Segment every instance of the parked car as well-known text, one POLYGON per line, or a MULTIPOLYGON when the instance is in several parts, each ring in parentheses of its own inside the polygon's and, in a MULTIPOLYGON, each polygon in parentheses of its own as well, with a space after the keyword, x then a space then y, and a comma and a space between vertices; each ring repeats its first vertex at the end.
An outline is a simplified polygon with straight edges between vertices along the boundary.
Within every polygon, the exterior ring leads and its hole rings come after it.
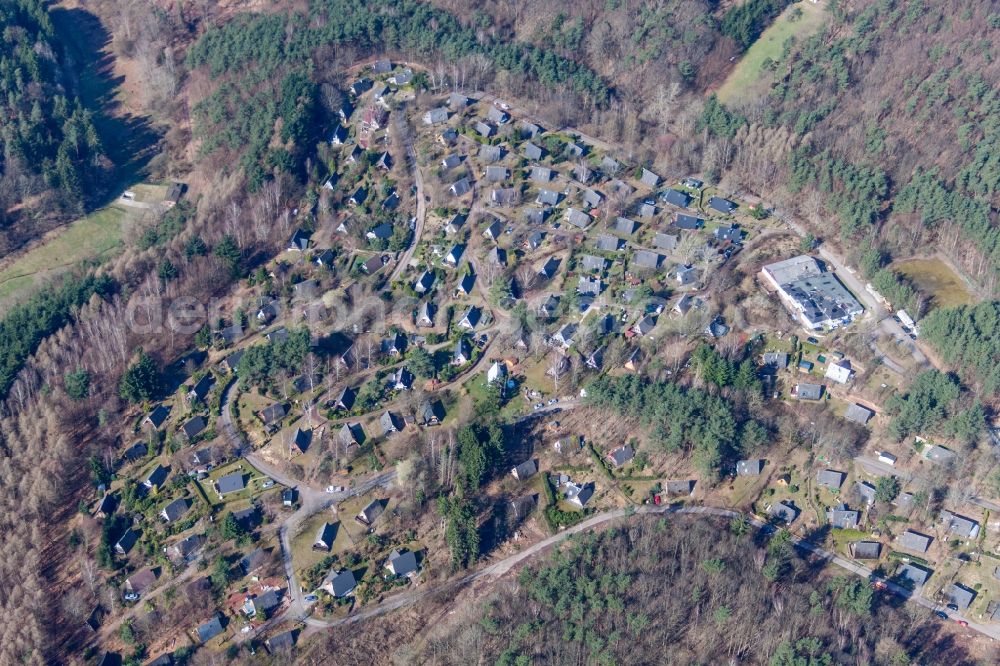
POLYGON ((937 611, 936 610, 935 615, 941 619, 948 619, 948 614, 942 611, 937 611))
POLYGON ((807 337, 807 342, 814 345, 819 344, 819 340, 817 338, 813 337, 807 337))
POLYGON ((959 609, 957 605, 952 603, 947 605, 946 608, 952 611, 958 611, 959 609))
POLYGON ((968 622, 964 620, 956 620, 956 621, 960 626, 967 627, 969 626, 968 622))

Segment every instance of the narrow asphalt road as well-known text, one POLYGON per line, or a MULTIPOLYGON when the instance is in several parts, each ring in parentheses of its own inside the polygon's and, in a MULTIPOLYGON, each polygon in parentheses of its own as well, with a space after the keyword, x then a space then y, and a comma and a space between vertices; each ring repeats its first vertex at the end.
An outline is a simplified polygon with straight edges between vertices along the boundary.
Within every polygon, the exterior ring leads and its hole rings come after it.
POLYGON ((406 158, 414 179, 416 204, 415 226, 411 242, 405 251, 400 256, 396 265, 389 277, 389 282, 396 281, 409 264, 415 249, 418 245, 422 235, 426 214, 426 202, 425 198, 423 176, 418 164, 412 136, 404 110, 396 113, 396 124, 401 137, 406 147, 406 158))
MULTIPOLYGON (((521 563, 538 555, 575 534, 595 528, 614 520, 626 517, 632 514, 654 515, 673 514, 734 518, 745 514, 729 509, 710 507, 644 506, 634 509, 620 509, 597 514, 578 524, 546 539, 518 553, 493 563, 463 577, 434 587, 406 592, 389 598, 382 603, 344 618, 327 620, 309 617, 301 619, 308 627, 327 628, 349 624, 385 614, 412 604, 429 595, 457 588, 484 578, 502 576, 521 563)), ((935 611, 941 611, 940 605, 923 597, 917 592, 909 590, 873 573, 862 565, 834 554, 793 534, 790 540, 795 546, 851 573, 871 581, 883 584, 886 591, 906 600, 935 611)), ((992 639, 1000 639, 1000 626, 975 623, 957 613, 949 613, 952 619, 968 623, 968 628, 992 639)), ((749 521, 758 529, 772 532, 777 528, 750 516, 749 521)))

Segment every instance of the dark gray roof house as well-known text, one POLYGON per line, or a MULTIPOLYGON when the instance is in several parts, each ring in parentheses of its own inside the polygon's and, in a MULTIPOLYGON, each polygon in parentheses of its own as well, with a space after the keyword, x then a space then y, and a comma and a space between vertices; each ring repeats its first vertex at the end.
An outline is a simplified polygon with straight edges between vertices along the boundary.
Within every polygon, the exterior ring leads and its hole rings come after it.
POLYGON ((603 283, 600 279, 594 278, 589 278, 584 276, 580 276, 576 291, 579 293, 596 297, 603 291, 603 283))
POLYGON ((469 101, 468 97, 456 92, 452 92, 448 98, 448 105, 453 109, 461 109, 468 105, 469 101))
POLYGON ((924 450, 924 457, 935 462, 949 461, 955 458, 956 454, 948 448, 938 445, 931 445, 924 450))
POLYGON ((557 273, 560 263, 560 259, 550 255, 538 270, 538 275, 546 279, 552 278, 557 273))
POLYGON ((155 583, 158 578, 158 572, 155 568, 149 567, 138 571, 125 580, 125 589, 136 594, 141 594, 151 587, 155 583))
POLYGON ((196 630, 197 635, 200 642, 205 643, 223 632, 223 627, 219 616, 217 613, 208 621, 198 626, 196 630))
MULTIPOLYGON (((528 224, 537 225, 543 224, 549 214, 551 209, 547 207, 539 208, 534 208, 530 207, 525 209, 525 219, 528 224)), ((533 232, 526 243, 533 248, 537 246, 541 242, 542 236, 541 232, 533 232)))
POLYGON ((490 264, 503 267, 507 266, 507 254, 505 249, 495 246, 493 246, 487 256, 487 260, 490 264))
POLYGON ((823 390, 823 386, 818 384, 805 383, 801 383, 796 386, 795 397, 800 400, 819 400, 822 396, 823 390))
POLYGON ((596 246, 598 250, 605 251, 618 251, 623 244, 622 240, 609 234, 600 234, 597 239, 596 246))
POLYGON ((332 402, 331 406, 340 410, 351 410, 354 404, 356 397, 356 392, 351 386, 345 386, 337 397, 332 402))
POLYGON ((426 426, 435 425, 441 422, 444 417, 445 413, 443 406, 440 401, 434 400, 426 400, 421 405, 418 412, 422 425, 426 426))
POLYGON ((674 279, 679 285, 684 286, 694 284, 698 279, 698 269, 692 266, 689 265, 685 266, 678 266, 673 272, 674 279))
POLYGON ((207 423, 204 417, 198 415, 193 417, 182 425, 181 429, 184 435, 188 440, 192 439, 205 430, 207 423))
POLYGON ((339 438, 343 446, 350 446, 360 444, 363 438, 364 432, 360 423, 352 424, 345 423, 341 428, 339 432, 339 438))
POLYGON ((687 193, 672 189, 666 189, 661 195, 661 199, 665 202, 671 205, 682 208, 687 208, 692 198, 687 193))
POLYGON ((215 383, 215 377, 210 373, 205 373, 198 382, 196 382, 188 393, 188 400, 203 400, 208 394, 210 390, 215 383))
POLYGON ((387 222, 385 222, 375 226, 366 233, 366 237, 373 240, 377 239, 382 240, 386 240, 392 237, 394 230, 392 224, 387 222))
POLYGON ((600 370, 603 368, 604 354, 607 346, 600 346, 588 355, 586 362, 586 366, 596 370, 600 370))
POLYGON ((976 591, 959 583, 953 583, 944 593, 946 598, 953 604, 957 605, 960 610, 967 610, 977 596, 976 591))
POLYGON ((439 107, 428 110, 423 117, 423 122, 428 125, 439 124, 448 121, 448 110, 444 107, 439 107))
POLYGON ((628 218, 622 217, 617 217, 614 227, 614 232, 625 235, 632 235, 638 228, 638 223, 628 218))
POLYGON ((766 366, 770 366, 778 370, 783 370, 788 366, 789 357, 787 352, 768 352, 763 355, 763 364, 766 366))
POLYGON ((881 550, 881 543, 874 541, 859 541, 849 544, 850 555, 855 559, 879 559, 881 550))
POLYGON ((637 213, 641 218, 646 219, 653 218, 657 213, 656 205, 648 201, 641 204, 637 207, 637 213))
POLYGON ((267 558, 267 552, 261 548, 255 548, 240 560, 240 568, 245 576, 262 567, 267 558))
POLYGON ((586 483, 581 485, 569 483, 564 492, 565 499, 570 503, 582 508, 586 505, 593 496, 595 491, 595 487, 593 483, 586 483))
POLYGON ((465 251, 465 244, 456 244, 449 250, 444 259, 445 263, 455 267, 459 262, 465 251))
POLYGON ((416 558, 414 553, 409 551, 401 552, 394 550, 390 555, 386 563, 385 568, 389 570, 394 576, 407 576, 416 573, 418 568, 416 558))
POLYGON ((330 142, 333 145, 343 145, 347 139, 348 133, 347 129, 338 123, 333 129, 331 133, 330 142))
POLYGON ((633 330, 636 335, 643 337, 652 332, 656 325, 656 317, 652 315, 647 315, 643 317, 634 325, 633 330))
POLYGON ((635 266, 647 269, 658 269, 663 258, 662 255, 652 251, 646 250, 637 250, 633 256, 633 260, 632 262, 635 266))
POLYGON ((540 205, 553 206, 558 204, 561 199, 561 194, 557 191, 541 188, 535 202, 540 205))
POLYGON ((762 473, 764 465, 764 460, 760 459, 753 460, 741 460, 736 463, 736 472, 738 476, 756 476, 762 473))
POLYGON ((355 206, 359 206, 364 203, 368 196, 368 191, 363 186, 359 186, 351 196, 349 197, 348 202, 355 206))
POLYGON ((633 459, 635 455, 635 451, 630 444, 625 444, 614 449, 607 454, 608 461, 615 467, 619 467, 627 463, 633 459))
POLYGON ((846 504, 841 503, 827 511, 827 518, 832 527, 839 529, 856 529, 860 519, 860 512, 856 510, 849 510, 846 504))
POLYGON ((400 391, 409 390, 412 386, 414 379, 414 375, 405 366, 401 366, 391 375, 388 382, 388 386, 391 390, 400 391))
POLYGON ((287 249, 290 251, 303 251, 307 249, 312 235, 309 231, 300 228, 295 230, 288 243, 287 249))
POLYGON ((471 272, 467 272, 462 277, 457 287, 457 291, 468 296, 472 293, 476 278, 476 274, 471 272))
POLYGON ((143 484, 147 489, 154 490, 158 489, 166 480, 170 469, 161 465, 157 465, 149 474, 143 482, 143 484))
POLYGON ((693 492, 696 484, 695 480, 667 480, 664 485, 664 489, 667 495, 672 496, 682 496, 691 495, 693 492))
POLYGON ((768 510, 769 515, 776 517, 786 524, 790 524, 796 519, 800 512, 798 508, 788 501, 784 501, 773 504, 768 510))
POLYGON ((498 124, 504 124, 509 121, 510 118, 508 114, 496 106, 490 106, 487 112, 487 118, 491 121, 498 124))
POLYGON ((169 503, 161 510, 160 515, 166 523, 174 522, 179 519, 187 512, 189 505, 186 499, 180 498, 169 503))
POLYGON ((511 474, 515 479, 523 481, 533 476, 537 473, 537 465, 533 459, 529 459, 511 469, 511 474))
POLYGON ((325 521, 319 528, 314 542, 312 548, 314 550, 325 551, 329 552, 332 548, 334 542, 338 531, 336 525, 325 521))
POLYGON ((543 128, 536 124, 526 121, 521 121, 520 126, 520 132, 522 137, 527 138, 534 138, 539 134, 543 132, 543 128))
POLYGON ((570 142, 566 144, 565 152, 567 156, 574 157, 581 157, 587 152, 587 148, 585 146, 575 142, 570 142))
POLYGON ((704 220, 695 216, 678 213, 675 217, 673 225, 679 229, 690 230, 696 230, 702 228, 704 224, 704 220))
POLYGON ((978 522, 947 510, 942 510, 939 519, 941 523, 950 533, 963 538, 974 539, 979 535, 980 527, 978 522))
POLYGON ((836 491, 839 490, 847 476, 844 472, 828 469, 817 471, 817 484, 831 489, 836 491))
POLYGON ((574 322, 568 322, 553 335, 553 339, 565 347, 569 347, 573 344, 575 335, 578 327, 574 322))
POLYGON ((413 286, 415 292, 422 294, 430 290, 430 289, 433 284, 435 276, 432 271, 426 270, 416 281, 413 286))
POLYGON ((471 306, 466 312, 459 322, 459 326, 471 330, 477 326, 481 318, 481 309, 475 306, 471 306))
POLYGON ((268 651, 272 654, 280 653, 289 651, 295 646, 295 635, 294 630, 287 630, 271 637, 265 641, 268 651))
POLYGON ((742 231, 738 225, 733 224, 728 227, 720 227, 715 229, 713 233, 715 239, 720 242, 740 243, 742 240, 742 231))
POLYGON ((457 197, 462 196, 470 192, 472 188, 468 178, 463 177, 452 184, 449 189, 452 195, 457 197))
POLYGON ((353 573, 350 569, 344 569, 340 571, 331 570, 324 579, 321 589, 325 590, 332 596, 339 598, 347 597, 356 587, 357 583, 353 573))
POLYGON ((297 428, 292 438, 291 443, 300 453, 305 453, 308 449, 311 443, 313 433, 311 429, 307 429, 297 428))
POLYGON ((613 176, 620 170, 621 164, 613 158, 609 156, 604 156, 601 161, 600 166, 603 173, 608 176, 613 176))
POLYGON ((170 412, 170 408, 161 404, 151 410, 144 421, 145 423, 149 423, 154 429, 159 429, 168 417, 170 412))
POLYGON ((246 479, 243 471, 236 471, 221 477, 217 481, 218 494, 222 495, 243 490, 246 486, 246 479))
POLYGON ((708 203, 709 207, 718 212, 729 214, 733 212, 737 207, 735 203, 727 199, 714 196, 709 199, 708 203))
POLYGON ((855 486, 855 491, 870 505, 874 504, 876 499, 876 490, 874 485, 866 481, 860 481, 855 486))
POLYGON ((933 572, 931 570, 919 565, 911 563, 905 563, 900 566, 895 575, 903 580, 908 581, 916 585, 923 585, 933 572))
POLYGON ((925 553, 933 539, 929 536, 912 530, 908 530, 898 537, 898 546, 903 549, 919 553, 925 553))
POLYGON ((499 219, 494 218, 492 223, 482 232, 485 237, 495 241, 499 239, 503 230, 503 222, 499 219))
POLYGON ((477 121, 473 127, 476 132, 481 136, 485 138, 490 137, 493 133, 493 127, 481 121, 477 121))
POLYGON ((387 501, 383 499, 374 499, 357 514, 356 520, 362 524, 370 527, 382 514, 386 508, 387 501))
POLYGON ((383 435, 387 435, 400 431, 400 424, 398 419, 392 412, 387 410, 381 416, 379 420, 380 425, 383 431, 383 435))
POLYGON ((438 142, 446 146, 454 145, 457 142, 458 134, 455 128, 449 127, 441 132, 438 136, 438 142))
POLYGON ((122 535, 115 544, 115 551, 121 555, 127 555, 135 544, 140 536, 141 532, 135 529, 129 528, 122 535))
POLYGON ((282 403, 275 403, 266 407, 259 412, 258 415, 262 422, 266 425, 270 425, 279 421, 286 415, 287 411, 286 406, 282 403))
POLYGON ((206 540, 204 536, 195 534, 187 537, 177 542, 168 549, 168 555, 175 560, 190 561, 206 540))

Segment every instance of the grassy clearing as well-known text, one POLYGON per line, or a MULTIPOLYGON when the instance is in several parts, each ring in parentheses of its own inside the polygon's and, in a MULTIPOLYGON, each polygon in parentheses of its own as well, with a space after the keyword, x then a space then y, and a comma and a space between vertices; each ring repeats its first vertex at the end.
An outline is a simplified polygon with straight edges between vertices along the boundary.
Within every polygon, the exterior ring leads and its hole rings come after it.
POLYGON ((794 37, 796 42, 800 42, 820 29, 827 17, 825 3, 798 2, 791 5, 764 31, 760 37, 748 50, 717 92, 719 99, 724 103, 733 101, 750 88, 765 74, 764 68, 765 60, 780 61, 785 41, 790 37, 794 37))
POLYGON ((131 214, 123 207, 112 205, 95 212, 69 225, 61 232, 42 244, 28 251, 0 272, 0 302, 6 303, 22 296, 34 287, 83 261, 107 259, 121 248, 126 224, 131 220, 131 214))
POLYGON ((965 304, 970 304, 975 301, 975 297, 960 277, 944 262, 938 259, 912 259, 894 263, 891 267, 892 270, 908 279, 918 291, 930 298, 932 307, 952 307, 965 304))

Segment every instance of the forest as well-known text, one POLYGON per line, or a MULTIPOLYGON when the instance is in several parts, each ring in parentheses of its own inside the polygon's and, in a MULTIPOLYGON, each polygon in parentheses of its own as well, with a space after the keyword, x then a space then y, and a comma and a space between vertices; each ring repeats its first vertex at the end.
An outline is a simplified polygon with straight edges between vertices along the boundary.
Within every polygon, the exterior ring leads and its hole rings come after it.
MULTIPOLYGON (((719 520, 651 516, 631 518, 604 532, 573 536, 565 547, 518 573, 516 580, 500 584, 488 598, 470 598, 427 632, 417 631, 407 617, 372 620, 370 630, 393 657, 382 656, 377 663, 467 664, 472 663, 521 664, 738 663, 783 666, 865 663, 892 666, 920 663, 975 663, 963 646, 947 637, 926 608, 895 605, 891 598, 881 597, 862 579, 817 567, 794 548, 785 529, 768 535, 753 530, 745 519, 719 520)), ((345 661, 359 660, 365 640, 348 628, 336 628, 315 644, 304 660, 335 648, 345 661)))
POLYGON ((95 127, 93 115, 71 91, 72 72, 67 71, 66 55, 50 18, 46 0, 14 0, 0 4, 0 34, 4 49, 0 60, 0 112, 5 117, 0 133, 0 225, 4 235, 0 250, 15 247, 27 237, 31 238, 30 220, 34 215, 63 217, 78 214, 105 191, 108 171, 102 141, 95 127), (26 218, 20 228, 9 229, 22 215, 26 218), (16 212, 26 200, 31 202, 25 209, 16 212))
MULTIPOLYGON (((699 388, 685 388, 670 382, 649 382, 632 374, 616 377, 600 376, 587 387, 587 403, 594 406, 609 409, 618 414, 633 414, 650 432, 653 440, 667 452, 689 452, 697 469, 708 478, 719 477, 725 467, 764 442, 767 433, 757 421, 738 413, 734 403, 699 388)), ((708 376, 727 385, 736 381, 743 381, 744 373, 726 368, 714 360, 708 367, 708 376)))

